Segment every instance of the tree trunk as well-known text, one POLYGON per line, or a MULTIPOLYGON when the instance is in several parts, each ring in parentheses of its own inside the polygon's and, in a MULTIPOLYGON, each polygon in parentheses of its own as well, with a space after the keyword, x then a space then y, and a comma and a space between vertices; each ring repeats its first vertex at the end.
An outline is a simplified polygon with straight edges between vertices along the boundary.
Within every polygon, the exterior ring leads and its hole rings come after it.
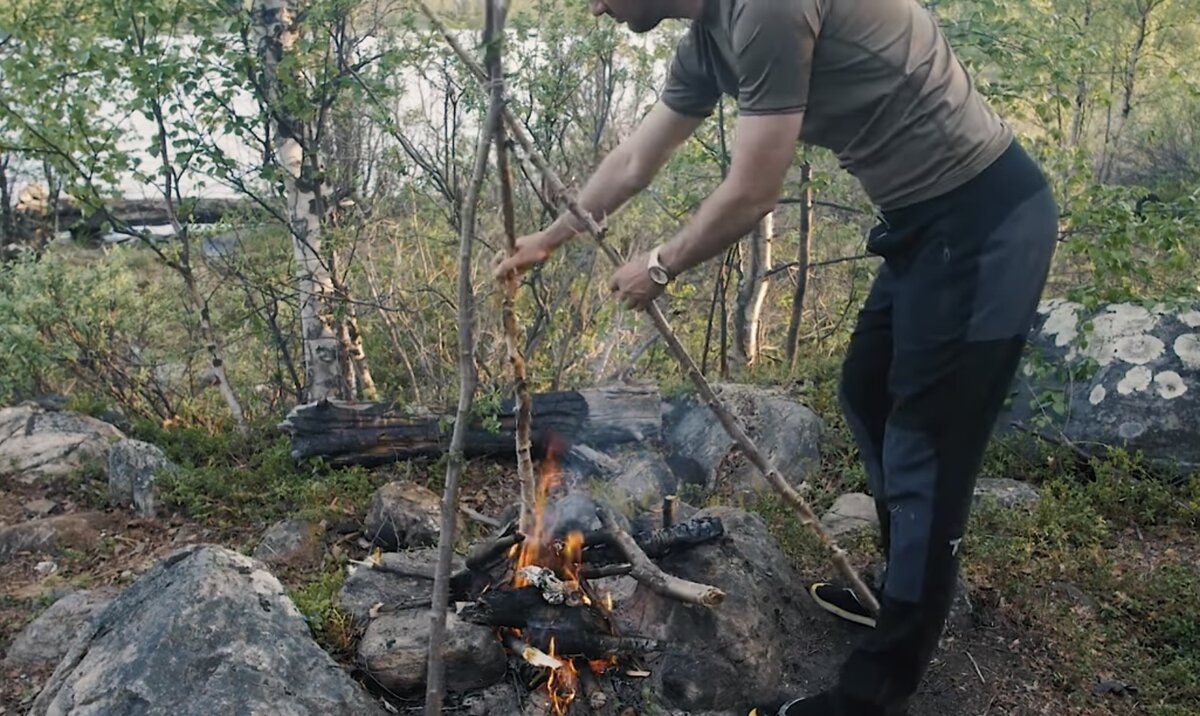
POLYGON ((259 43, 259 58, 262 65, 264 98, 272 114, 275 145, 275 160, 280 166, 287 195, 289 228, 292 235, 299 303, 307 399, 312 400, 341 397, 345 382, 341 374, 340 343, 333 307, 334 291, 328 266, 324 264, 321 254, 323 195, 315 158, 316 146, 306 137, 306 124, 288 112, 278 68, 286 55, 293 49, 299 34, 297 0, 254 0, 253 11, 259 43))
POLYGON ((800 233, 797 266, 799 270, 793 300, 787 338, 786 356, 789 366, 794 367, 798 351, 799 331, 802 320, 804 300, 811 271, 811 250, 814 216, 811 163, 805 162, 801 167, 801 181, 803 189, 800 205, 800 233))
POLYGON ((1136 5, 1139 17, 1134 41, 1126 60, 1122 75, 1123 94, 1121 108, 1110 134, 1106 134, 1106 139, 1099 179, 1102 183, 1107 181, 1119 150, 1122 135, 1132 111, 1132 100, 1134 94, 1138 67, 1142 52, 1148 33, 1148 24, 1149 16, 1162 0, 1146 0, 1144 4, 1139 0, 1136 5))
POLYGON ((761 220, 748 241, 743 243, 741 280, 738 285, 735 314, 736 358, 739 364, 745 366, 752 365, 757 358, 762 308, 770 281, 765 275, 771 264, 771 244, 774 232, 773 213, 769 213, 761 220))

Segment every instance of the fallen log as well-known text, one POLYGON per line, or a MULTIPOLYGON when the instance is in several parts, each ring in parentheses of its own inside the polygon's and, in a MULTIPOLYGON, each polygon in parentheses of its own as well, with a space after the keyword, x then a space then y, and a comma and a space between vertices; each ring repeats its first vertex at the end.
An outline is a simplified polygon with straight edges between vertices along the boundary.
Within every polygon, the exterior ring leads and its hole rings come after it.
MULTIPOLYGON (((291 436, 293 460, 321 456, 335 465, 377 465, 418 456, 441 455, 447 450, 454 419, 444 415, 413 415, 394 404, 325 400, 296 406, 277 427, 291 436)), ((621 385, 539 394, 532 397, 533 425, 532 445, 534 453, 543 458, 552 442, 560 439, 564 448, 577 442, 599 449, 659 439, 661 427, 661 400, 654 387, 621 385)), ((512 457, 516 420, 513 401, 504 401, 497 415, 498 429, 492 431, 478 418, 469 426, 463 448, 468 456, 512 457)))

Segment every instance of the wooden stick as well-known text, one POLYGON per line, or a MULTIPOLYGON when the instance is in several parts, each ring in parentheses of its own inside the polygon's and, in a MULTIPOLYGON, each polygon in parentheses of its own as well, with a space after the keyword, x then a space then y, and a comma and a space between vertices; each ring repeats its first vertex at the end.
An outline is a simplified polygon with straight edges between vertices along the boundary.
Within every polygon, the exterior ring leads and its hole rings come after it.
MULTIPOLYGON (((517 399, 517 426, 515 439, 521 500, 518 527, 520 533, 529 534, 533 528, 533 513, 536 494, 536 481, 532 460, 531 418, 532 402, 527 381, 525 363, 519 347, 514 305, 518 284, 517 277, 513 275, 499 280, 503 287, 502 321, 507 355, 513 374, 517 399)), ((485 41, 485 55, 490 93, 490 103, 500 107, 505 107, 505 97, 501 53, 506 9, 503 0, 487 0, 485 25, 492 27, 491 37, 485 41)), ((510 256, 516 252, 515 214, 504 124, 499 122, 494 135, 506 247, 510 256)))
POLYGON ((725 596, 724 592, 715 587, 682 579, 664 572, 650 560, 633 539, 616 521, 607 508, 598 505, 596 512, 604 527, 611 535, 619 550, 624 553, 631 566, 631 575, 638 581, 659 594, 680 601, 711 607, 716 607, 724 601, 725 596))
MULTIPOLYGON (((735 416, 724 406, 673 331, 655 302, 645 309, 652 321, 707 405, 714 413, 726 431, 784 500, 800 514, 802 524, 809 527, 828 551, 837 570, 849 583, 861 602, 876 616, 879 612, 879 602, 849 562, 847 554, 824 528, 801 494, 787 482, 743 430, 735 416)), ((604 239, 605 231, 588 212, 584 211, 533 144, 516 118, 504 106, 501 116, 528 156, 575 217, 582 221, 605 255, 616 268, 625 262, 604 239)), ((486 73, 449 33, 445 26, 423 0, 418 0, 422 10, 472 72, 482 81, 487 79, 486 73)))
MULTIPOLYGON (((473 171, 462 211, 458 275, 458 368, 460 377, 459 394, 455 422, 450 445, 445 487, 441 509, 441 528, 431 610, 425 710, 425 716, 441 716, 444 691, 444 654, 452 552, 455 537, 458 509, 458 481, 465 459, 463 453, 466 429, 477 384, 474 361, 473 310, 473 294, 471 280, 471 255, 474 238, 476 209, 486 170, 488 154, 494 129, 499 123, 499 105, 492 103, 480 132, 473 171)), ((485 42, 489 32, 485 28, 485 42)))

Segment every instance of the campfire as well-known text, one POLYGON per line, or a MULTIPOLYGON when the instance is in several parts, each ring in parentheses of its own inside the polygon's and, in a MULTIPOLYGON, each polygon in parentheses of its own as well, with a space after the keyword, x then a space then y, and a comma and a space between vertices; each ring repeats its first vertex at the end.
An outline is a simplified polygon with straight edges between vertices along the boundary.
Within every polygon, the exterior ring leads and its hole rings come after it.
POLYGON ((652 639, 621 633, 613 616, 613 594, 592 584, 595 580, 627 574, 653 590, 679 600, 709 607, 719 606, 725 595, 718 589, 667 575, 652 560, 720 537, 725 531, 719 519, 706 517, 676 523, 673 516, 674 497, 664 499, 661 526, 630 535, 605 506, 592 503, 594 514, 566 514, 555 509, 568 489, 552 450, 543 462, 537 489, 532 534, 523 535, 512 522, 490 541, 478 546, 466 560, 466 567, 451 578, 451 598, 462 620, 492 628, 513 659, 518 673, 554 715, 605 713, 613 678, 639 679, 650 675, 640 660, 644 655, 663 650, 666 646, 652 639))

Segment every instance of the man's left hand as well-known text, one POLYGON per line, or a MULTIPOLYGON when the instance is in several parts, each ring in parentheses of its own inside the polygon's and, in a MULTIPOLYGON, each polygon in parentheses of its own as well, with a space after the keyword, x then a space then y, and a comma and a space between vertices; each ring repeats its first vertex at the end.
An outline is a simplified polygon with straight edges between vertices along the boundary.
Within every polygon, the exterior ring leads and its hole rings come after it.
POLYGON ((646 309, 666 288, 654 282, 647 271, 649 253, 644 253, 627 262, 614 272, 609 283, 609 288, 626 307, 632 309, 646 309))

